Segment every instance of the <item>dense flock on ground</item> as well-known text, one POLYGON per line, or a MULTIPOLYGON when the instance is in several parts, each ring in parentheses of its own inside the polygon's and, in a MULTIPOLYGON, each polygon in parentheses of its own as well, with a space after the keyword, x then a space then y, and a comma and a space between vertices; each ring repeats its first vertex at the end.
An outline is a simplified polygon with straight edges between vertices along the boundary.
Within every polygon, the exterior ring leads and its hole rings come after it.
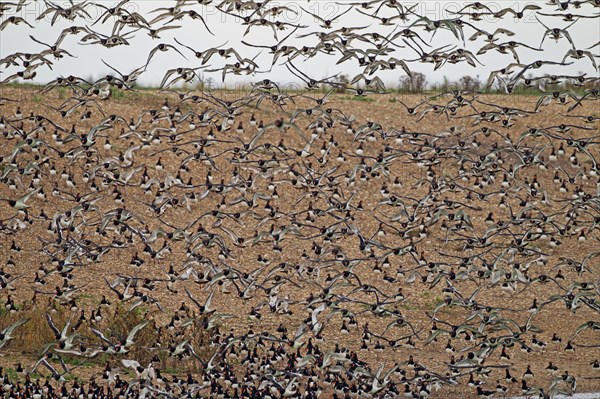
POLYGON ((435 20, 421 14, 421 3, 392 0, 335 3, 334 14, 310 1, 290 4, 248 0, 162 1, 145 13, 134 2, 40 2, 36 19, 23 11, 33 2, 0 1, 0 40, 22 40, 21 52, 0 53, 0 379, 0 396, 9 398, 354 398, 501 397, 511 395, 546 398, 600 390, 600 190, 597 159, 600 140, 598 50, 593 37, 574 38, 568 29, 582 20, 599 19, 600 1, 466 3, 435 20), (412 80, 415 66, 431 66, 432 73, 458 63, 476 73, 493 51, 504 59, 479 92, 460 88, 409 95, 388 90, 381 75, 391 72, 412 80), (101 59, 110 74, 97 79, 69 74, 40 84, 37 73, 73 63, 84 45, 104 49, 136 47, 136 39, 149 36, 156 44, 141 63, 119 71, 110 58, 101 59), (177 33, 183 24, 216 43, 214 9, 244 28, 239 46, 208 46, 204 40, 177 33), (179 60, 181 67, 165 70, 158 90, 141 89, 137 83, 163 57, 179 60), (205 88, 205 72, 225 82, 239 74, 253 82, 234 91, 205 88), (340 71, 326 77, 314 76, 304 62, 320 58, 340 71), (524 18, 535 19, 536 36, 518 36, 508 28, 524 18), (302 84, 294 90, 270 77, 276 68, 302 84), (41 25, 55 29, 55 37, 35 34, 41 25), (445 35, 446 45, 434 48, 431 39, 445 35), (570 45, 563 55, 551 50, 560 43, 570 45), (484 31, 480 21, 494 22, 495 31, 484 31), (596 73, 574 73, 583 63, 596 73), (362 70, 355 77, 344 72, 353 68, 362 70))

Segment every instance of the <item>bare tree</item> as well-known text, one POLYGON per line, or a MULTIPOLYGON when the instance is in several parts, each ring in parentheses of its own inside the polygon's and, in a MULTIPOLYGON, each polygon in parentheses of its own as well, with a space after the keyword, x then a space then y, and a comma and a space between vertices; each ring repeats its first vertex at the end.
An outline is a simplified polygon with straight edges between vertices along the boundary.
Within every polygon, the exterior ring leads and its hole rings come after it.
POLYGON ((350 82, 350 78, 347 74, 343 74, 338 77, 338 83, 340 83, 340 84, 336 89, 336 93, 344 93, 350 82))
POLYGON ((458 85, 462 90, 471 91, 477 91, 481 88, 482 84, 482 83, 479 78, 479 74, 475 77, 473 77, 469 75, 465 75, 459 80, 458 85))
POLYGON ((404 76, 400 78, 400 90, 405 92, 414 93, 420 93, 424 91, 427 85, 427 79, 425 74, 419 72, 415 72, 410 75, 404 76))

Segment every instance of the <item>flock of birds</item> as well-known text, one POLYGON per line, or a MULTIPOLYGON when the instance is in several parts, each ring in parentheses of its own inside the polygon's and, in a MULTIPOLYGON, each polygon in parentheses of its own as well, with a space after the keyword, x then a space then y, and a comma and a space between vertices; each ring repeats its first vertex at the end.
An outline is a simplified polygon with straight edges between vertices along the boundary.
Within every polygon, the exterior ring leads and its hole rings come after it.
POLYGON ((132 11, 129 0, 110 5, 103 2, 44 2, 36 22, 20 17, 27 2, 0 1, 0 30, 5 37, 18 25, 74 23, 47 44, 33 33, 29 36, 42 50, 4 55, 0 62, 1 201, 0 346, 3 356, 27 351, 21 333, 30 327, 53 338, 35 351, 32 364, 16 365, 17 379, 0 367, 0 396, 9 398, 425 398, 430 396, 491 397, 519 394, 546 399, 576 393, 578 384, 597 389, 600 376, 600 296, 598 226, 600 222, 598 75, 532 75, 541 67, 563 68, 582 60, 597 69, 599 43, 576 44, 568 28, 582 19, 599 18, 600 0, 558 1, 500 9, 476 1, 450 13, 453 17, 436 21, 419 14, 419 5, 392 0, 339 3, 337 15, 314 14, 311 1, 299 9, 265 0, 179 0, 146 13, 132 11), (159 40, 191 19, 204 36, 214 35, 204 9, 210 6, 247 27, 240 47, 205 47, 184 36, 157 44, 138 68, 123 73, 103 61, 113 72, 93 82, 77 76, 60 76, 37 89, 16 89, 10 84, 35 79, 39 68, 52 68, 56 61, 75 62, 75 43, 110 48, 129 45, 138 33, 159 40), (490 74, 487 84, 509 94, 526 88, 538 92, 537 103, 518 97, 457 89, 426 97, 387 98, 395 114, 378 121, 377 103, 351 101, 387 92, 379 71, 396 70, 411 77, 413 63, 431 63, 434 70, 462 62, 477 68, 487 51, 506 54, 511 64, 490 74), (268 77, 252 83, 246 93, 184 89, 200 79, 200 72, 255 76, 281 66, 303 82, 303 90, 290 92, 268 77), (137 93, 136 82, 165 51, 184 65, 165 72, 158 93, 161 105, 114 104, 114 92, 137 93), (476 25, 483 19, 520 19, 535 14, 541 35, 521 44, 505 27, 489 33, 476 25), (338 64, 353 63, 364 71, 345 82, 340 75, 314 78, 301 62, 319 56, 338 64), (546 60, 541 48, 549 40, 570 42, 570 49, 561 59, 546 60), (104 368, 84 383, 78 361, 95 361, 104 368), (287 21, 282 16, 301 12, 311 16, 320 28, 287 21), (270 66, 239 54, 258 48, 272 55, 270 66), (252 42, 255 31, 267 28, 274 34, 273 45, 252 42), (433 50, 429 40, 439 32, 450 34, 453 43, 433 50), (166 377, 161 369, 167 362, 192 371, 166 377), (142 315, 127 327, 114 322, 122 312, 142 315), (361 15, 362 26, 346 26, 341 21, 350 12, 361 15), (372 112, 359 116, 356 106, 373 106, 372 112), (33 104, 33 96, 43 96, 43 104, 33 104), (468 50, 466 44, 481 44, 479 50, 468 50), (287 43, 302 38, 302 47, 287 43))

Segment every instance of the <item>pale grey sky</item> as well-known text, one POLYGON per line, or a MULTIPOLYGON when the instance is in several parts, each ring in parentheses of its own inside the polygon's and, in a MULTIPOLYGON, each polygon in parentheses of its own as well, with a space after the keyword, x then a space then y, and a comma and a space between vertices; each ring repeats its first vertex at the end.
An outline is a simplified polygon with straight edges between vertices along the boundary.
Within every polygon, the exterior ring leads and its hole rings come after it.
MULTIPOLYGON (((36 82, 45 83, 61 75, 66 76, 71 74, 85 78, 92 77, 96 78, 111 72, 100 60, 106 61, 125 74, 145 63, 149 52, 159 43, 175 44, 174 38, 201 51, 207 48, 228 42, 227 47, 232 46, 244 57, 253 58, 262 50, 241 45, 240 40, 258 44, 271 45, 277 43, 270 27, 253 27, 247 36, 243 37, 246 26, 241 26, 241 20, 221 12, 212 5, 206 6, 197 5, 184 7, 195 10, 203 15, 214 36, 209 34, 200 21, 176 21, 173 25, 181 25, 180 29, 164 31, 160 40, 152 40, 145 31, 138 31, 130 41, 131 45, 107 49, 97 45, 80 45, 74 36, 67 37, 61 46, 77 57, 54 60, 53 70, 39 67, 36 82)), ((50 27, 50 17, 35 21, 45 6, 38 1, 32 1, 18 14, 34 25, 33 29, 24 24, 8 26, 0 35, 0 59, 17 51, 36 52, 43 50, 43 46, 32 41, 29 35, 53 45, 63 28, 74 25, 90 25, 103 10, 93 6, 86 8, 94 19, 86 21, 78 19, 74 22, 62 20, 50 27)), ((285 11, 277 20, 310 26, 293 34, 286 43, 295 46, 314 45, 320 40, 316 37, 297 38, 297 34, 323 30, 313 16, 302 11, 301 6, 327 19, 346 10, 350 1, 272 1, 270 5, 286 6, 298 12, 285 11)), ((439 82, 446 76, 453 80, 467 74, 478 75, 485 81, 490 71, 499 69, 514 61, 511 56, 491 51, 477 58, 485 65, 474 68, 465 63, 449 64, 434 72, 432 64, 409 63, 411 70, 427 73, 429 82, 439 82)), ((508 15, 497 21, 490 17, 483 21, 472 22, 466 16, 462 19, 490 32, 501 26, 516 33, 512 38, 501 37, 501 42, 512 39, 535 47, 539 46, 546 29, 535 20, 533 11, 527 11, 523 20, 517 20, 508 15)), ((353 76, 363 71, 354 60, 335 65, 340 56, 339 52, 334 55, 319 55, 307 61, 302 58, 295 59, 294 63, 312 77, 320 78, 341 72, 353 76)), ((158 53, 140 79, 140 84, 157 86, 167 69, 177 67, 195 67, 201 65, 188 50, 181 49, 188 61, 175 52, 158 53)), ((538 59, 560 61, 571 46, 566 39, 561 39, 558 43, 548 37, 543 44, 543 53, 519 47, 518 51, 522 63, 529 63, 538 59)), ((577 48, 587 48, 600 39, 600 19, 579 19, 569 30, 577 48)), ((449 11, 458 10, 470 2, 432 1, 421 1, 414 11, 433 20, 457 17, 449 11)), ((383 35, 408 25, 382 26, 374 20, 352 10, 334 23, 334 28, 369 25, 363 32, 377 32, 383 35)), ((486 43, 482 39, 464 44, 447 31, 441 30, 433 36, 419 28, 414 28, 434 48, 450 43, 475 52, 486 43)), ((298 81, 281 63, 285 60, 281 58, 269 74, 257 74, 251 77, 227 75, 226 83, 255 81, 267 77, 280 83, 298 81)), ((577 60, 570 66, 543 68, 535 73, 575 74, 584 72, 591 76, 599 76, 588 58, 577 60)), ((173 6, 175 1, 134 1, 127 5, 129 12, 138 12, 149 20, 157 14, 149 13, 155 8, 173 6)), ((540 1, 483 2, 493 10, 509 7, 521 9, 529 3, 543 6, 542 12, 551 13, 557 8, 540 1)), ((396 84, 403 72, 399 69, 392 71, 378 71, 377 75, 387 84, 396 84)), ((407 47, 398 49, 391 56, 403 59, 416 59, 418 54, 407 47)), ((570 24, 560 18, 539 16, 547 26, 562 28, 570 24)), ((272 56, 264 49, 255 61, 264 69, 270 66, 272 56)), ((572 14, 595 15, 600 9, 587 5, 579 9, 569 9, 572 14)), ((104 25, 97 24, 91 29, 104 34, 110 34, 114 19, 110 18, 104 25)), ((204 77, 211 77, 218 83, 222 82, 220 72, 204 73, 204 77)), ((228 62, 215 57, 210 61, 211 67, 218 67, 228 62)), ((14 67, 5 70, 0 79, 20 69, 14 67)), ((393 16, 392 10, 381 10, 379 16, 393 16)), ((475 31, 465 26, 465 36, 469 37, 475 31)), ((280 40, 291 31, 287 30, 278 33, 280 40)), ((105 5, 116 5, 117 1, 101 1, 105 5)), ((61 5, 68 6, 68 1, 56 1, 61 5)), ((600 51, 597 46, 591 51, 596 55, 600 51)), ((2 22, 11 15, 3 15, 2 22)), ((413 0, 403 4, 414 5, 413 0)), ((156 25, 161 26, 166 20, 156 25)))

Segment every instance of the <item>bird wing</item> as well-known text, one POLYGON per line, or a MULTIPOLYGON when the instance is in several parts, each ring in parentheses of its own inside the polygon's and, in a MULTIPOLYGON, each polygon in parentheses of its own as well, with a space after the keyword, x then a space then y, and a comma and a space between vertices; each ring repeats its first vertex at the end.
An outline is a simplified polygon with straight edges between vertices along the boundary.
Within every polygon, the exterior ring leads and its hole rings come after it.
POLYGON ((142 329, 150 322, 148 320, 137 325, 131 330, 126 339, 126 341, 125 346, 129 346, 133 345, 134 341, 133 340, 136 334, 142 329))

